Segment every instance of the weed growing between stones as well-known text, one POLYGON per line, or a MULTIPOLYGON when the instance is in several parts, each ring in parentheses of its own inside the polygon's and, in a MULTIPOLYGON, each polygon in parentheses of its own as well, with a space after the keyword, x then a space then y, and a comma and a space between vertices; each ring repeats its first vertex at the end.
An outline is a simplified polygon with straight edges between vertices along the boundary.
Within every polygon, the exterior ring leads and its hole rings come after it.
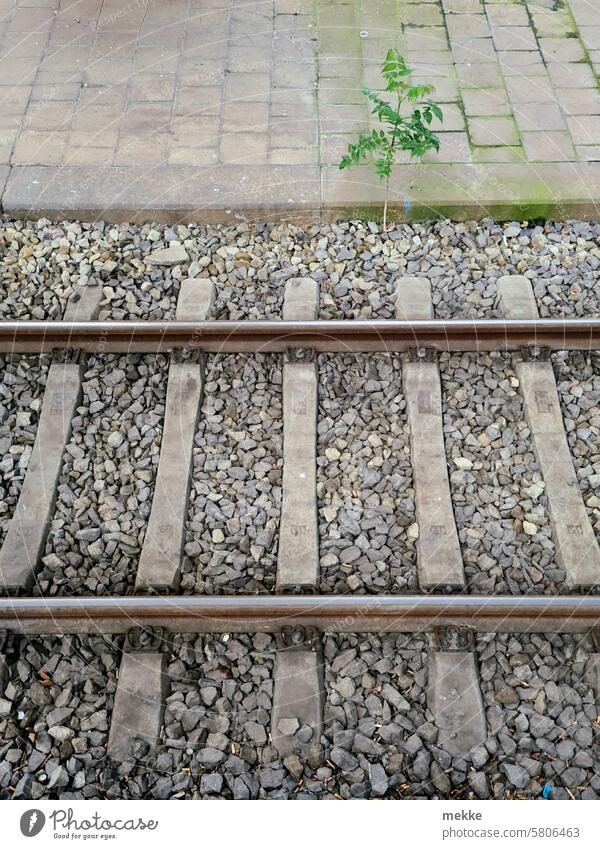
POLYGON ((402 150, 409 151, 411 156, 420 158, 431 149, 439 150, 439 139, 430 129, 434 116, 443 121, 442 111, 438 105, 427 97, 435 91, 432 85, 410 85, 407 79, 412 72, 399 52, 392 47, 387 54, 381 72, 386 84, 385 90, 396 96, 395 107, 369 88, 363 88, 363 93, 374 104, 372 112, 385 125, 385 129, 376 129, 360 135, 357 142, 349 145, 347 154, 343 156, 339 164, 341 170, 361 163, 372 158, 376 174, 386 185, 383 215, 383 230, 387 230, 387 211, 389 196, 389 183, 397 151, 402 150), (405 103, 415 104, 410 116, 401 115, 401 109, 405 103))

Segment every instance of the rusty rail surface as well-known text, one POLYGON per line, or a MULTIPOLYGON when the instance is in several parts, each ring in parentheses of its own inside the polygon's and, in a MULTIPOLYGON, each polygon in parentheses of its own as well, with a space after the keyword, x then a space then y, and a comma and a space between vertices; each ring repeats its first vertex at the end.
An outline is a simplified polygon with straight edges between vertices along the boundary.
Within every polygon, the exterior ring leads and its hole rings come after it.
POLYGON ((512 596, 416 595, 408 596, 271 596, 216 597, 196 596, 43 598, 0 597, 0 628, 26 634, 124 633, 135 627, 148 628, 162 627, 171 632, 212 633, 234 633, 275 632, 285 626, 310 626, 328 632, 428 632, 439 626, 469 627, 480 632, 585 632, 600 626, 600 596, 512 596))
POLYGON ((240 322, 222 321, 188 322, 184 321, 103 321, 91 322, 39 321, 0 321, 0 353, 45 352, 67 347, 93 353, 124 352, 165 352, 186 348, 211 352, 284 352, 291 348, 303 348, 326 352, 399 352, 421 347, 441 351, 472 351, 515 350, 529 346, 559 350, 592 350, 600 347, 600 319, 486 320, 468 320, 403 321, 393 320, 244 321, 240 322))

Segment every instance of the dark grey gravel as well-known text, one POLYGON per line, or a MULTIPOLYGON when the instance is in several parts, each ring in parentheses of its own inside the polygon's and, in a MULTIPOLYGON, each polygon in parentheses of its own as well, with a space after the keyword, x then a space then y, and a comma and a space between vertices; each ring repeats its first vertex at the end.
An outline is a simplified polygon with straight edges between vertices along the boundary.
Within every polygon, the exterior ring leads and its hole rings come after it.
POLYGON ((0 543, 2 542, 20 494, 35 438, 49 363, 49 356, 15 355, 11 357, 2 355, 0 359, 0 543))
POLYGON ((565 429, 579 484, 588 513, 597 538, 600 542, 600 360, 596 354, 588 355, 582 352, 560 352, 552 357, 565 429))
MULTIPOLYGON (((402 225, 383 237, 375 224, 355 222, 302 229, 292 226, 174 227, 6 222, 0 234, 5 251, 5 316, 23 318, 59 317, 73 286, 95 277, 103 287, 102 318, 173 317, 180 280, 187 275, 212 278, 216 285, 215 318, 280 317, 285 280, 310 273, 321 285, 321 317, 394 317, 393 292, 400 274, 423 275, 432 280, 437 317, 496 314, 496 281, 500 274, 520 272, 532 279, 542 315, 596 314, 598 307, 594 283, 599 254, 597 225, 574 222, 531 227, 480 222, 402 225), (163 249, 179 253, 181 259, 158 265, 163 249)), ((324 592, 391 592, 415 589, 414 510, 407 432, 398 357, 324 356, 320 357, 319 512, 324 592), (398 414, 390 425, 388 409, 398 414)), ((196 440, 195 469, 183 568, 183 592, 260 592, 273 590, 281 491, 281 360, 276 357, 231 357, 209 357, 206 399, 196 440), (248 442, 233 434, 250 433, 248 442)), ((447 443, 451 453, 452 491, 471 588, 481 591, 552 592, 562 588, 563 573, 555 567, 544 492, 531 452, 518 389, 510 366, 493 357, 442 357, 447 443), (490 445, 475 444, 490 428, 490 445), (453 466, 471 460, 472 468, 453 466)), ((131 584, 143 533, 127 505, 137 499, 141 518, 147 518, 160 434, 152 441, 150 469, 146 450, 129 452, 122 468, 143 475, 140 499, 114 478, 122 473, 103 469, 103 454, 90 459, 65 455, 65 472, 41 578, 44 592, 122 591, 131 584), (108 523, 96 515, 103 478, 118 502, 108 523), (111 564, 99 574, 95 564, 111 564)), ((593 524, 597 525, 596 386, 583 400, 562 366, 561 394, 566 424, 593 524)), ((25 468, 37 411, 32 409, 31 424, 11 431, 20 462, 6 458, 2 520, 9 519, 25 468)), ((89 423, 82 419, 75 448, 127 453, 129 437, 120 446, 96 437, 94 418, 100 404, 112 411, 111 400, 93 386, 94 400, 88 400, 89 423)), ((134 404, 130 410, 117 409, 116 417, 130 417, 145 442, 138 422, 148 415, 134 404)), ((151 385, 160 417, 167 362, 159 357, 162 389, 151 385)), ((35 368, 22 398, 39 395, 35 368)), ((149 381, 142 365, 138 375, 128 373, 127 382, 149 381)))
POLYGON ((8 670, 8 681, 0 705, 0 798, 42 799, 106 798, 106 748, 119 660, 118 651, 120 640, 109 637, 62 637, 28 638, 11 636, 5 652, 8 670))
POLYGON ((534 593, 559 591, 564 584, 565 572, 557 568, 543 482, 534 456, 516 376, 510 361, 502 355, 442 354, 440 360, 444 414, 444 431, 450 476, 450 487, 469 589, 483 593, 534 593))
POLYGON ((62 471, 59 479, 55 512, 47 539, 36 591, 47 595, 124 594, 133 584, 151 505, 162 431, 169 359, 164 355, 107 355, 90 357, 84 371, 82 400, 72 423, 72 434, 65 451, 62 471))
POLYGON ((167 647, 169 683, 159 749, 151 755, 142 741, 135 741, 131 760, 118 766, 106 760, 106 746, 119 660, 119 641, 108 637, 10 639, 7 648, 8 684, 0 704, 0 795, 13 798, 359 798, 539 798, 547 785, 553 798, 595 798, 600 788, 598 777, 600 735, 595 698, 591 687, 589 639, 570 635, 479 635, 476 648, 489 737, 464 759, 451 756, 437 745, 438 731, 426 706, 429 643, 425 635, 326 635, 323 642, 325 692, 324 735, 305 757, 294 754, 281 760, 270 742, 275 644, 270 634, 209 636, 172 635, 167 647))
POLYGON ((321 569, 321 591, 342 593, 399 592, 417 588, 415 540, 416 532, 409 435, 402 387, 400 357, 395 355, 319 355, 319 405, 317 459, 317 484, 321 569))
POLYGON ((552 788, 550 798, 595 798, 600 786, 598 770, 600 736, 596 699, 589 682, 590 646, 588 639, 578 635, 485 635, 478 640, 481 684, 489 725, 495 732, 485 745, 491 756, 485 767, 492 798, 538 798, 546 784, 552 788))
POLYGON ((183 591, 209 594, 266 592, 274 588, 278 539, 278 525, 281 508, 282 445, 283 431, 281 386, 282 378, 282 361, 280 356, 259 354, 255 356, 241 355, 212 356, 207 359, 204 399, 194 442, 192 491, 189 506, 181 587, 183 591))
MULTIPOLYGON (((326 695, 325 728, 321 743, 306 760, 295 754, 281 761, 269 741, 274 645, 270 635, 218 637, 174 636, 169 659, 170 686, 161 747, 152 758, 139 740, 131 762, 118 768, 106 761, 105 750, 119 659, 118 640, 107 638, 10 638, 7 649, 8 683, 0 701, 0 795, 17 798, 538 798, 547 784, 553 798, 595 798, 600 791, 597 707, 588 681, 589 643, 576 636, 482 635, 477 648, 490 737, 465 762, 437 747, 437 730, 426 707, 427 641, 422 635, 326 635, 324 642, 326 695)), ((0 220, 0 319, 59 319, 74 286, 96 278, 104 288, 100 319, 173 318, 181 279, 187 276, 212 278, 217 288, 214 318, 280 318, 285 279, 309 275, 321 284, 321 318, 393 318, 393 291, 401 274, 430 278, 437 318, 498 315, 496 281, 501 274, 520 273, 532 279, 541 316, 599 315, 600 225, 574 221, 533 226, 440 222, 399 226, 383 238, 376 224, 356 222, 302 229, 286 225, 215 227, 19 222, 0 220), (165 247, 182 258, 157 265, 165 247)), ((168 358, 106 356, 88 360, 83 396, 65 458, 39 585, 46 594, 123 593, 131 589, 151 503, 161 437, 168 358)), ((319 503, 323 592, 396 592, 416 589, 413 498, 408 436, 397 357, 320 356, 319 503)), ((272 592, 281 497, 281 361, 280 357, 209 357, 205 400, 197 432, 183 579, 183 592, 272 592)), ((519 593, 563 591, 563 574, 555 568, 545 495, 532 450, 513 369, 499 356, 441 356, 451 487, 471 591, 519 593)), ((18 497, 35 431, 49 358, 21 357, 0 362, 0 533, 4 533, 18 497)), ((586 505, 597 535, 600 529, 599 364, 580 354, 553 356, 568 438, 586 505)), ((299 742, 311 730, 297 728, 299 742)))

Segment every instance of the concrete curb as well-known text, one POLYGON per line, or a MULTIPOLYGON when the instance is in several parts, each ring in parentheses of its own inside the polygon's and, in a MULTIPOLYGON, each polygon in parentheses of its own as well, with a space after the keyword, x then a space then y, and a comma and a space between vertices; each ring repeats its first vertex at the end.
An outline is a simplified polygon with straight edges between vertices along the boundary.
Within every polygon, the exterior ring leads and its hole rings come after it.
MULTIPOLYGON (((233 165, 215 167, 163 166, 154 167, 18 166, 0 169, 3 212, 10 217, 95 220, 114 222, 202 223, 206 224, 274 221, 281 220, 302 224, 353 218, 380 219, 385 189, 368 167, 341 171, 335 166, 253 166, 233 165)), ((500 220, 600 218, 600 162, 569 163, 455 164, 398 165, 390 186, 391 220, 418 220, 446 217, 456 220, 480 219, 488 216, 500 220)))

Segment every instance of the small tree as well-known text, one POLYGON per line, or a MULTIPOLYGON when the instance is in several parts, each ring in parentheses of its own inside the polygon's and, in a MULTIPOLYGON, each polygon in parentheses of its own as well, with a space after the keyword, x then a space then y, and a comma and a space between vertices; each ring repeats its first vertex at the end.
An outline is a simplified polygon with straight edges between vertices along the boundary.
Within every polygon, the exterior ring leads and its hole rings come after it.
POLYGON ((361 134, 357 142, 349 145, 348 152, 340 161, 339 168, 344 169, 363 162, 375 153, 374 165, 375 171, 380 180, 385 180, 386 190, 383 214, 383 230, 387 230, 387 211, 389 195, 389 184, 396 154, 400 150, 410 151, 411 157, 421 157, 432 148, 439 152, 439 139, 429 128, 434 116, 443 121, 442 110, 435 102, 427 98, 435 89, 430 85, 411 85, 405 80, 413 72, 406 64, 404 59, 396 49, 392 48, 388 52, 381 71, 386 83, 386 91, 396 95, 395 108, 375 92, 367 88, 363 88, 363 93, 374 105, 372 111, 387 128, 381 130, 373 129, 370 134, 361 134), (405 101, 414 104, 411 116, 402 116, 401 110, 405 101))

